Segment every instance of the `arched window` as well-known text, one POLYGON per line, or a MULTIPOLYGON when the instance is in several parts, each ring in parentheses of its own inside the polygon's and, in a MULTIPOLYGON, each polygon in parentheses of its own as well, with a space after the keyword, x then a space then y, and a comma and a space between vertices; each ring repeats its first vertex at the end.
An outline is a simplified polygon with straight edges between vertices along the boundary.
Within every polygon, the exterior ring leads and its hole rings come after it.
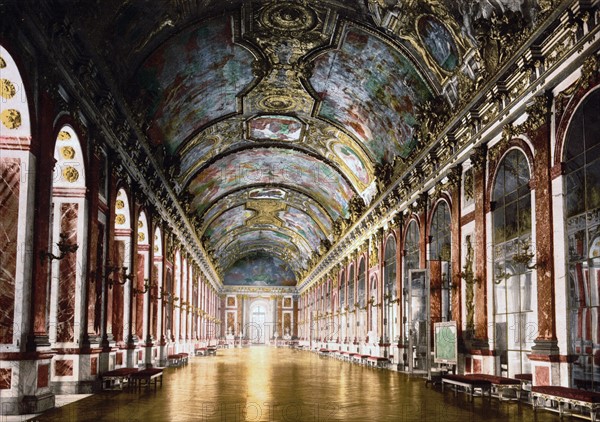
POLYGON ((451 224, 449 207, 447 202, 443 200, 438 203, 431 219, 430 234, 431 243, 430 244, 430 254, 432 277, 434 277, 433 272, 435 267, 442 273, 437 275, 441 278, 441 300, 442 304, 441 315, 438 315, 442 321, 447 321, 451 319, 451 312, 450 289, 449 290, 450 278, 451 246, 451 224), (437 268, 432 261, 439 261, 437 268))
POLYGON ((509 375, 531 372, 530 364, 527 354, 531 352, 531 347, 535 338, 535 325, 537 320, 533 305, 532 271, 529 263, 523 261, 531 249, 531 193, 529 185, 530 177, 529 166, 525 156, 520 150, 512 149, 502 160, 498 168, 492 196, 492 207, 494 259, 494 316, 496 349, 500 354, 501 370, 509 375))
POLYGON ((361 259, 359 264, 358 283, 358 296, 357 301, 362 309, 366 306, 366 287, 365 264, 365 259, 361 259))
POLYGON ((568 297, 570 347, 569 354, 577 356, 578 360, 572 366, 573 385, 592 389, 596 389, 600 384, 600 331, 597 326, 600 313, 600 184, 600 116, 598 112, 600 105, 600 90, 596 90, 585 98, 574 114, 566 136, 564 156, 565 168, 565 224, 568 238, 567 251, 567 270, 569 285, 569 299, 568 297))
POLYGON ((339 295, 340 301, 340 309, 341 311, 344 307, 346 303, 345 299, 346 299, 345 291, 346 281, 345 272, 342 272, 340 278, 340 291, 339 295))
POLYGON ((397 307, 393 301, 396 297, 396 241, 393 236, 389 236, 385 245, 384 262, 384 325, 386 340, 396 342, 397 307))
POLYGON ((353 264, 350 268, 349 272, 348 289, 348 304, 352 309, 354 306, 355 300, 354 293, 355 281, 354 283, 355 269, 353 264))
MULTIPOLYGON (((408 316, 409 304, 409 282, 410 270, 415 270, 420 268, 420 248, 419 243, 420 233, 418 223, 413 219, 409 224, 406 233, 404 248, 405 253, 403 270, 404 276, 404 289, 406 293, 404 295, 403 309, 404 315, 408 316)), ((409 344, 410 327, 409 326, 409 319, 408 317, 404 319, 404 340, 406 344, 409 344)))

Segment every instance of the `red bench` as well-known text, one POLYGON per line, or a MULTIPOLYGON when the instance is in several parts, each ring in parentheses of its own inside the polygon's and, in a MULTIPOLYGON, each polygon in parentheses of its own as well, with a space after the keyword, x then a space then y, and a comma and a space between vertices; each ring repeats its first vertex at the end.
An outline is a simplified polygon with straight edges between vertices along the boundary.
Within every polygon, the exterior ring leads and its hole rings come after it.
POLYGON ((600 393, 559 386, 534 386, 532 389, 532 402, 534 413, 539 406, 540 399, 544 402, 542 408, 559 413, 561 417, 567 414, 578 417, 589 419, 593 422, 597 420, 597 413, 600 408, 600 393), (573 413, 573 406, 589 409, 590 417, 581 413, 573 413), (544 405, 546 400, 555 401, 558 405, 558 409, 549 408, 544 405), (565 412, 565 405, 571 408, 565 412))
POLYGON ((368 365, 371 366, 375 366, 379 368, 385 368, 385 366, 389 363, 389 359, 387 358, 375 356, 368 356, 366 359, 368 365))
POLYGON ((138 371, 132 374, 130 378, 134 386, 138 385, 138 390, 141 390, 142 384, 143 380, 145 385, 147 389, 153 381, 156 392, 157 383, 160 379, 161 386, 162 388, 162 382, 163 370, 159 368, 148 368, 143 370, 138 371))
POLYGON ((122 390, 125 382, 129 383, 130 377, 134 373, 138 372, 138 368, 120 368, 110 371, 106 372, 101 375, 102 385, 102 389, 107 390, 122 390))
POLYGON ((168 364, 168 366, 180 366, 184 364, 187 364, 189 354, 185 353, 179 353, 177 354, 172 354, 167 356, 168 364))
POLYGON ((444 390, 444 385, 447 384, 454 385, 455 396, 459 387, 464 388, 465 392, 470 395, 472 401, 474 396, 474 391, 477 389, 481 391, 482 397, 486 391, 491 398, 491 382, 487 380, 470 377, 466 375, 454 375, 451 374, 447 375, 443 375, 441 379, 442 385, 442 393, 444 390))
POLYGON ((521 393, 521 381, 518 379, 498 376, 487 374, 468 374, 464 376, 469 378, 482 380, 491 382, 492 391, 495 392, 500 400, 504 400, 504 392, 507 390, 515 390, 517 399, 520 399, 521 393))

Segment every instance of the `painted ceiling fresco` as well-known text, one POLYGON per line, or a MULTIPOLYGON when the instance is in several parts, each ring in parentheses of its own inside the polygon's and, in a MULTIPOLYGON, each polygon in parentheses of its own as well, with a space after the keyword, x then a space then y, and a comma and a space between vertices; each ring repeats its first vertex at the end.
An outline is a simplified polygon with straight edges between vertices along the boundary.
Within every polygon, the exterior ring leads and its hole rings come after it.
POLYGON ((151 122, 150 133, 152 138, 161 139, 172 153, 182 141, 194 133, 196 129, 214 120, 237 111, 237 96, 254 78, 251 71, 253 56, 247 49, 233 43, 232 25, 228 16, 223 16, 183 32, 166 42, 146 60, 138 73, 137 81, 141 88, 141 97, 147 105, 146 113, 151 122))
MULTIPOLYGON (((262 262, 265 255, 285 261, 294 274, 302 273, 309 258, 333 237, 334 220, 349 218, 350 200, 359 194, 368 205, 376 193, 375 166, 398 156, 406 157, 414 146, 412 134, 417 106, 433 95, 418 66, 410 60, 404 50, 385 36, 341 17, 341 11, 324 2, 296 2, 284 1, 246 2, 240 7, 231 2, 231 11, 200 19, 190 16, 183 30, 164 31, 160 42, 153 43, 152 35, 142 42, 140 34, 124 33, 135 38, 140 49, 147 52, 133 74, 136 102, 146 116, 148 134, 154 143, 164 145, 174 177, 174 189, 189 197, 189 208, 198 218, 202 243, 225 278, 241 268, 240 257, 249 265, 252 258, 262 262)), ((457 45, 439 39, 449 35, 448 29, 438 20, 430 18, 419 21, 418 28, 424 50, 442 68, 452 71, 460 64, 457 45)), ((134 8, 128 7, 119 20, 129 21, 134 8)), ((353 10, 366 10, 364 4, 353 10)))
POLYGON ((333 240, 334 221, 349 217, 349 200, 359 194, 368 206, 378 193, 374 168, 397 157, 409 159, 414 150, 413 127, 418 124, 417 109, 432 98, 451 91, 459 76, 487 68, 486 49, 498 48, 489 36, 493 24, 517 21, 534 28, 537 14, 550 2, 539 0, 255 0, 105 0, 86 3, 86 7, 63 7, 71 22, 109 65, 114 80, 124 89, 132 114, 158 151, 156 158, 164 161, 167 178, 190 212, 185 217, 196 225, 198 236, 224 274, 243 257, 248 262, 270 256, 281 259, 297 274, 324 239, 333 240))
POLYGON ((413 63, 409 61, 403 53, 388 43, 357 27, 349 26, 345 29, 341 42, 340 48, 326 52, 315 60, 315 67, 310 82, 322 100, 319 116, 349 130, 353 135, 364 143, 378 160, 390 160, 397 155, 407 157, 413 147, 412 136, 412 128, 416 123, 415 118, 416 106, 431 97, 431 92, 413 63))
POLYGON ((225 285, 242 285, 265 286, 294 286, 296 283, 296 278, 294 274, 290 269, 288 264, 276 257, 270 256, 260 253, 256 253, 238 260, 224 275, 223 280, 225 285))
POLYGON ((191 182, 189 186, 189 192, 195 197, 192 206, 200 215, 213 203, 224 195, 236 189, 255 184, 277 185, 290 186, 307 193, 325 207, 331 215, 346 217, 348 212, 348 203, 355 193, 351 186, 338 171, 326 163, 314 157, 295 150, 278 148, 256 148, 246 150, 223 157, 199 173, 191 182))
POLYGON ((300 140, 302 132, 304 126, 302 122, 295 118, 286 116, 261 116, 250 120, 248 123, 249 133, 249 137, 256 140, 296 141, 300 140))

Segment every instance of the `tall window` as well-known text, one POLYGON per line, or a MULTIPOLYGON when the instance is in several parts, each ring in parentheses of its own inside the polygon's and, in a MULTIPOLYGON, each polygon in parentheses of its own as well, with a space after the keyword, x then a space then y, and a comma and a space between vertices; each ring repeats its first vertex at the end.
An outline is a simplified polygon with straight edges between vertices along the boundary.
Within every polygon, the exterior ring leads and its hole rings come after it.
MULTIPOLYGON (((406 293, 404 295, 404 315, 407 315, 409 307, 408 282, 409 284, 409 271, 415 269, 419 269, 420 265, 420 253, 419 240, 420 234, 418 225, 416 221, 412 220, 409 224, 406 234, 404 252, 405 250, 404 264, 403 268, 404 272, 404 289, 406 293)), ((409 340, 408 338, 409 332, 408 319, 405 319, 404 335, 407 345, 409 340)))
POLYGON ((345 272, 341 272, 340 283, 340 294, 339 292, 340 298, 340 311, 343 311, 343 309, 346 303, 345 298, 346 298, 345 293, 346 279, 345 272))
POLYGON ((574 364, 572 374, 574 387, 597 389, 600 384, 600 331, 599 327, 600 281, 600 116, 598 112, 600 105, 600 90, 596 90, 583 101, 573 116, 565 141, 565 218, 568 241, 567 254, 569 290, 569 312, 570 354, 577 356, 577 360, 574 364))
POLYGON ((450 276, 451 248, 451 224, 449 207, 446 201, 441 201, 437 206, 432 218, 430 230, 431 241, 430 246, 430 260, 440 261, 440 266, 442 281, 442 310, 441 315, 442 321, 446 321, 450 320, 451 311, 450 292, 449 286, 450 276))
POLYGON ((496 349, 500 354, 501 371, 509 376, 532 371, 527 354, 531 352, 531 347, 536 336, 536 326, 537 318, 533 304, 532 269, 528 258, 532 257, 531 220, 531 194, 529 185, 530 177, 529 166, 525 156, 521 151, 515 149, 508 152, 499 165, 492 196, 493 241, 494 251, 494 316, 496 349))
POLYGON ((366 306, 366 288, 365 265, 365 260, 361 259, 359 267, 358 280, 358 296, 357 301, 362 309, 366 306))
POLYGON ((384 323, 386 335, 388 341, 394 341, 396 334, 396 322, 397 310, 394 302, 392 302, 396 297, 396 242, 394 236, 389 236, 385 246, 384 263, 384 307, 385 312, 384 323))
POLYGON ((355 301, 354 288, 355 284, 354 280, 355 274, 355 270, 354 265, 352 265, 349 272, 348 289, 348 304, 352 309, 354 306, 355 301))

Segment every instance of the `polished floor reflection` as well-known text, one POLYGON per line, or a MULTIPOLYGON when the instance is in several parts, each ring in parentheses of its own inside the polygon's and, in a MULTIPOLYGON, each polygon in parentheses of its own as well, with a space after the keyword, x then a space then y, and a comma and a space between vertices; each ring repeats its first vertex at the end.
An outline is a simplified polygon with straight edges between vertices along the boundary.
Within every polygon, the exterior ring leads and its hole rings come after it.
POLYGON ((394 372, 369 368, 322 357, 310 352, 262 347, 220 350, 217 357, 194 357, 186 367, 165 369, 163 389, 136 392, 107 392, 95 395, 46 413, 35 419, 42 421, 212 421, 227 422, 250 421, 312 422, 323 421, 423 421, 458 422, 477 421, 559 421, 557 415, 546 412, 533 413, 530 405, 523 403, 500 403, 497 399, 477 398, 471 404, 464 394, 441 393, 439 388, 426 387, 423 380, 394 372))

